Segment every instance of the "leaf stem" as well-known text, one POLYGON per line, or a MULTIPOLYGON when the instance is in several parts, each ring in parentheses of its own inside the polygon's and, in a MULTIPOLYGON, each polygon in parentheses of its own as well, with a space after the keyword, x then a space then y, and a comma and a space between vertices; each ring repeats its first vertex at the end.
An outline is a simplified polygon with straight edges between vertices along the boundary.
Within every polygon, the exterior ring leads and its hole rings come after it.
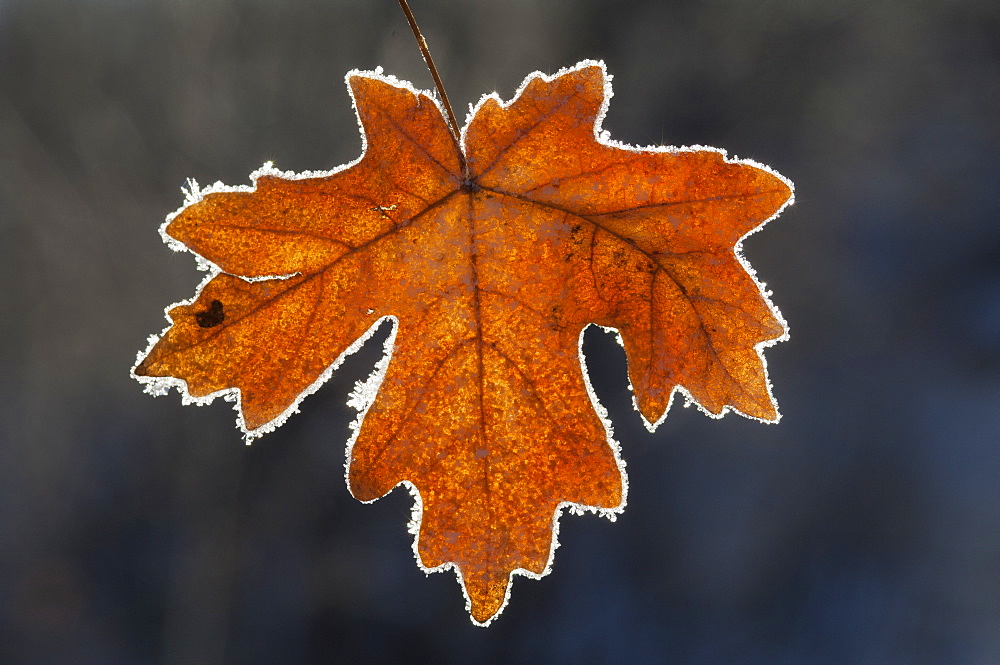
POLYGON ((434 81, 447 115, 448 125, 457 150, 464 177, 469 178, 468 168, 461 147, 459 126, 454 112, 437 69, 434 63, 426 42, 409 7, 407 0, 398 0, 416 40, 421 53, 434 81))

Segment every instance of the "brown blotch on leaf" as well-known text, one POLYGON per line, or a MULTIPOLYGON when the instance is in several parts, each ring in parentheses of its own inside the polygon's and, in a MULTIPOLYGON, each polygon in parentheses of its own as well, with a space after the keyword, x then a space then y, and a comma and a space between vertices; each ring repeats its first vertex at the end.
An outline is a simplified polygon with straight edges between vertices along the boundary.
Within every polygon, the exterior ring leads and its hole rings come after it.
POLYGON ((195 314, 195 318, 199 326, 203 328, 212 328, 222 323, 225 319, 225 315, 222 302, 218 299, 214 299, 207 310, 202 311, 195 314))

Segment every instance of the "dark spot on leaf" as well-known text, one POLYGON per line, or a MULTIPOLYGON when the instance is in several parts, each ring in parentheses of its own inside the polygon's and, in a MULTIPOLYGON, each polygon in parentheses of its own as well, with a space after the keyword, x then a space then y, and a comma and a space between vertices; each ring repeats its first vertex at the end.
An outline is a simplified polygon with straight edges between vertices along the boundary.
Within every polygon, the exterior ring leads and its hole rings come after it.
POLYGON ((211 302, 210 307, 206 310, 195 314, 196 321, 201 328, 211 328, 220 324, 225 320, 225 315, 223 309, 223 303, 216 299, 211 302))

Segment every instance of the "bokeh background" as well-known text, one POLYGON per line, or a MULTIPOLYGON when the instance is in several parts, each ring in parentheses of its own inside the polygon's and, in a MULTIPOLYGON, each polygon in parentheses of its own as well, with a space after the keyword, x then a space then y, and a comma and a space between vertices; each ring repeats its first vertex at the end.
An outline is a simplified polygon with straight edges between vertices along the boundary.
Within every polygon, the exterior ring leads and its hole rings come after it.
POLYGON ((488 630, 471 625, 453 573, 425 577, 416 567, 405 528, 412 499, 403 489, 370 506, 350 498, 343 479, 349 390, 371 370, 387 329, 347 363, 284 427, 245 448, 228 404, 184 408, 176 394, 153 400, 127 375, 137 350, 164 327, 163 307, 191 295, 201 279, 191 255, 169 252, 156 232, 164 216, 181 205, 184 180, 238 184, 267 159, 288 170, 328 169, 357 157, 361 144, 342 75, 349 69, 379 66, 426 89, 432 83, 393 0, 0 0, 0 661, 7 663, 354 663, 987 664, 1000 662, 1000 3, 891 1, 601 2, 594 0, 412 1, 454 102, 461 109, 493 89, 507 99, 525 75, 600 57, 614 76, 615 95, 605 125, 615 139, 636 144, 708 144, 769 164, 796 182, 798 202, 744 247, 791 326, 791 339, 766 352, 784 420, 772 427, 732 415, 718 422, 677 404, 655 434, 645 432, 627 394, 624 354, 611 337, 592 329, 585 343, 594 382, 614 421, 631 480, 628 508, 615 524, 594 516, 565 516, 553 574, 538 582, 516 577, 511 605, 488 630))

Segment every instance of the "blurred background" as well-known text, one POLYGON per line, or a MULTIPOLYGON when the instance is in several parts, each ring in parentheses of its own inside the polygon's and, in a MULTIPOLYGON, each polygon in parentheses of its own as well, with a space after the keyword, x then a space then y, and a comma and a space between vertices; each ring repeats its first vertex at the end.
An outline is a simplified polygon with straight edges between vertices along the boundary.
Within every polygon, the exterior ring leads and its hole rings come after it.
POLYGON ((609 409, 629 467, 629 507, 617 521, 565 515, 553 573, 539 582, 516 577, 510 607, 488 630, 471 625, 453 573, 426 576, 415 566, 406 529, 412 498, 402 489, 369 506, 350 498, 343 479, 348 423, 347 393, 379 357, 385 328, 279 430, 245 447, 228 404, 183 408, 176 393, 154 400, 128 375, 137 350, 165 326, 163 307, 192 295, 201 278, 192 255, 170 252, 156 232, 165 215, 181 206, 184 179, 241 185, 266 159, 287 170, 329 169, 357 157, 361 144, 343 78, 348 69, 378 67, 427 89, 433 85, 393 0, 0 0, 0 661, 7 663, 350 663, 991 664, 1000 657, 1000 3, 783 0, 716 2, 537 0, 412 2, 459 114, 486 91, 509 98, 527 73, 555 71, 585 58, 604 59, 615 80, 606 126, 614 139, 635 144, 711 144, 767 164, 796 181, 797 203, 744 247, 791 327, 791 339, 766 352, 783 420, 773 427, 731 415, 718 422, 678 403, 653 435, 631 408, 623 353, 611 336, 591 329, 585 344, 595 388, 609 409))

